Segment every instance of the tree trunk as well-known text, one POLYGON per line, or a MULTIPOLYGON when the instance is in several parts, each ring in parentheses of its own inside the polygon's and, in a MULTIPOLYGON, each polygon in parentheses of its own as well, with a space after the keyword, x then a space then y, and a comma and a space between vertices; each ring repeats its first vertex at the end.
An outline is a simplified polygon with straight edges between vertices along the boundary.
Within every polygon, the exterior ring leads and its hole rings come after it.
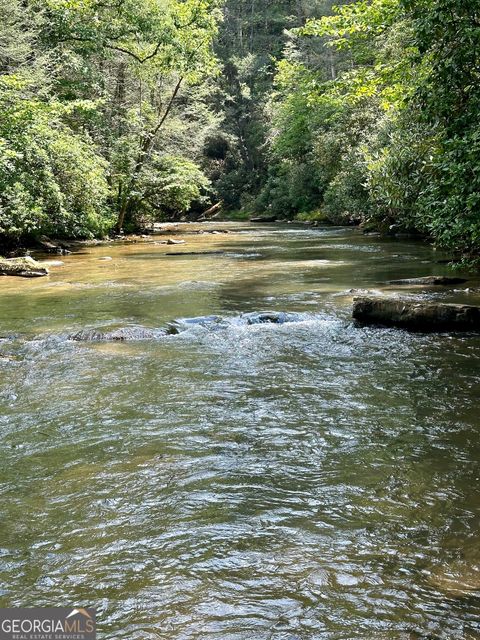
POLYGON ((183 77, 180 77, 175 87, 166 109, 155 128, 144 136, 135 164, 134 171, 128 184, 124 189, 115 229, 117 233, 120 233, 124 224, 127 212, 132 209, 132 200, 130 194, 136 185, 138 177, 155 144, 156 137, 164 124, 170 113, 183 81, 183 77))

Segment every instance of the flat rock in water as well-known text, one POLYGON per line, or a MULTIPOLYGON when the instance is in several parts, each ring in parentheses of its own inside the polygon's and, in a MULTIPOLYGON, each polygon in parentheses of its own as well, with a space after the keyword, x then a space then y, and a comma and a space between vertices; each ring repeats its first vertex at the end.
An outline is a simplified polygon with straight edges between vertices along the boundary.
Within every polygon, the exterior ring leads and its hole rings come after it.
POLYGON ((441 285, 445 286, 449 285, 462 284, 467 282, 467 279, 458 277, 440 276, 428 276, 417 278, 396 280, 388 281, 388 284, 397 285, 428 285, 437 286, 441 285))
POLYGON ((164 332, 156 330, 151 330, 140 327, 125 327, 106 332, 93 329, 82 330, 77 333, 70 336, 70 340, 81 342, 97 342, 130 341, 152 340, 160 337, 164 332))
POLYGON ((167 242, 168 245, 174 245, 185 244, 185 240, 178 240, 168 239, 167 242))
POLYGON ((355 297, 353 308, 353 318, 362 324, 403 328, 411 331, 430 332, 457 331, 480 331, 480 307, 467 305, 430 302, 422 302, 398 298, 366 297, 355 297))
POLYGON ((29 256, 7 259, 0 258, 0 275, 7 276, 32 277, 39 277, 48 275, 49 272, 47 267, 39 263, 29 256))
POLYGON ((270 223, 275 222, 277 221, 277 217, 273 215, 269 215, 271 216, 259 216, 251 218, 250 217, 250 222, 259 223, 270 223))

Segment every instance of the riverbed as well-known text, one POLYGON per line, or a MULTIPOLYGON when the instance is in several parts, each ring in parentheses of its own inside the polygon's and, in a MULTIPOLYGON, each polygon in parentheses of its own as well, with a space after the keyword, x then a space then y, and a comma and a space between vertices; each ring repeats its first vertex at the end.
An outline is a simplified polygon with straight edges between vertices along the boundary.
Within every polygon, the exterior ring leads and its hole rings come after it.
MULTIPOLYGON (((0 606, 96 606, 100 638, 134 640, 392 640, 480 638, 480 337, 466 334, 424 335, 389 329, 355 327, 351 320, 352 296, 364 290, 397 296, 403 289, 385 284, 387 280, 452 273, 442 255, 423 243, 366 236, 356 229, 229 223, 178 226, 142 242, 84 246, 40 279, 0 278, 0 606), (148 342, 74 342, 68 337, 88 327, 104 331, 121 327, 163 328, 174 319, 213 315, 227 320, 215 328, 198 326, 148 342), (265 310, 295 312, 299 322, 251 325, 236 321, 245 313, 265 310), (161 244, 168 238, 185 240, 185 244, 161 244)), ((453 287, 412 287, 402 291, 424 299, 480 304, 480 279, 467 273, 469 283, 453 287)))

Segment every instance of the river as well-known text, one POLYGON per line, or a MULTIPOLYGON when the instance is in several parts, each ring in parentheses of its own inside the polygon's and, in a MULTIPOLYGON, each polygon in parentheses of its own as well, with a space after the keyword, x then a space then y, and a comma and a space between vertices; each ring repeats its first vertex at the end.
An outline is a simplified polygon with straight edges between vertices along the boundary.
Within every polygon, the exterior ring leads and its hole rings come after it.
MULTIPOLYGON (((63 258, 64 266, 52 268, 48 279, 0 279, 0 447, 0 606, 96 606, 100 638, 134 640, 411 640, 423 638, 453 640, 480 639, 480 338, 472 335, 426 335, 354 326, 351 321, 352 288, 399 292, 383 283, 390 279, 449 273, 439 254, 422 243, 365 236, 355 229, 213 223, 197 228, 230 232, 193 234, 194 226, 177 227, 185 246, 147 243, 95 245, 63 258), (71 342, 68 335, 86 327, 141 326, 160 329, 173 319, 209 314, 225 317, 228 323, 214 329, 198 326, 152 341, 103 343, 71 342), (300 322, 249 326, 236 320, 243 313, 267 309, 300 313, 300 322)), ((479 278, 457 291, 447 288, 408 289, 412 295, 480 304, 479 278)))

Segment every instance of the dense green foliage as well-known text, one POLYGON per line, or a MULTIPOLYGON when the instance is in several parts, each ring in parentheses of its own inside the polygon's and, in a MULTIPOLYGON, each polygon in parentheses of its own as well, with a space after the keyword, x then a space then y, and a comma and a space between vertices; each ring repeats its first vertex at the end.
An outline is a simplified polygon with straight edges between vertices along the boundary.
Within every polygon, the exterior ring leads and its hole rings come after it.
POLYGON ((270 106, 273 120, 270 174, 260 198, 261 205, 268 203, 279 215, 319 208, 334 222, 362 221, 386 230, 420 231, 454 252, 476 258, 480 243, 479 119, 480 109, 480 9, 478 3, 465 0, 361 0, 337 9, 333 15, 310 20, 296 32, 300 42, 310 39, 323 40, 335 53, 336 75, 330 78, 311 60, 302 55, 298 46, 279 62, 270 106))
POLYGON ((313 216, 341 223, 361 223, 388 231, 420 231, 454 253, 475 259, 480 243, 480 8, 475 0, 345 0, 334 7, 331 0, 39 0, 0 0, 0 235, 3 241, 42 234, 87 236, 179 216, 221 200, 227 209, 266 212, 285 218, 313 216))
MULTIPOLYGON (((262 209, 269 196, 257 198, 268 177, 272 162, 270 143, 273 133, 269 106, 277 64, 292 50, 293 55, 300 53, 330 74, 332 60, 331 51, 326 51, 323 42, 302 42, 294 53, 296 38, 291 29, 302 26, 308 18, 331 12, 332 0, 225 0, 224 17, 215 49, 223 65, 223 72, 219 78, 213 104, 224 116, 221 130, 218 134, 215 155, 217 172, 212 176, 218 196, 231 208, 262 209)), ((278 198, 274 196, 273 206, 285 215, 296 208, 295 204, 287 210, 282 208, 280 193, 278 198)), ((313 182, 314 176, 305 176, 306 181, 313 182)), ((277 179, 283 183, 282 175, 277 179)))
POLYGON ((31 3, 1 0, 0 65, 0 234, 5 241, 47 233, 59 236, 96 236, 111 229, 185 212, 195 202, 202 203, 211 185, 198 164, 206 138, 218 121, 205 100, 205 83, 214 76, 217 64, 211 48, 220 16, 214 0, 123 0, 111 3, 98 0, 35 0, 31 3))

